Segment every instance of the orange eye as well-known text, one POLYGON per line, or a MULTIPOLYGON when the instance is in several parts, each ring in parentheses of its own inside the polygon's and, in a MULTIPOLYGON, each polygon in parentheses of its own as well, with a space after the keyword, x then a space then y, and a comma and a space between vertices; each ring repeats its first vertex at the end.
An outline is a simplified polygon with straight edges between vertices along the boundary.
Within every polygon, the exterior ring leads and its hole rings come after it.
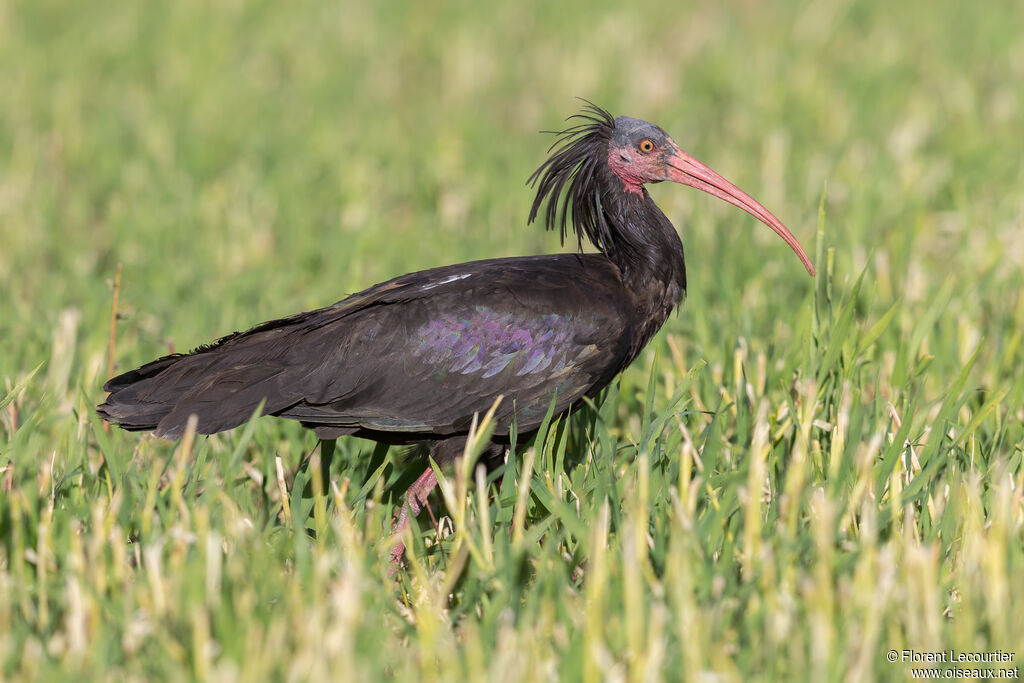
POLYGON ((639 150, 644 153, 649 153, 653 151, 654 145, 651 140, 647 139, 643 139, 639 144, 639 150))

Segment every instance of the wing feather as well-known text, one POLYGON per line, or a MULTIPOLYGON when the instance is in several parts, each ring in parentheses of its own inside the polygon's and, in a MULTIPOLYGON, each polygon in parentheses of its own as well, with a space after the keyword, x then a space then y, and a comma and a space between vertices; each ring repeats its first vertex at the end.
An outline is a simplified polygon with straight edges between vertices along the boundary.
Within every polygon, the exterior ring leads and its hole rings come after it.
POLYGON ((560 255, 475 262, 407 275, 366 290, 327 307, 258 326, 248 332, 231 335, 189 354, 162 358, 111 380, 105 387, 112 392, 99 412, 131 429, 157 429, 158 435, 179 437, 191 413, 197 415, 201 434, 238 427, 263 401, 265 413, 301 420, 307 427, 376 432, 451 434, 467 431, 474 414, 488 410, 498 396, 506 397, 498 413, 500 434, 516 418, 522 432, 537 426, 557 392, 559 410, 604 387, 627 363, 634 309, 613 265, 600 255, 560 255))

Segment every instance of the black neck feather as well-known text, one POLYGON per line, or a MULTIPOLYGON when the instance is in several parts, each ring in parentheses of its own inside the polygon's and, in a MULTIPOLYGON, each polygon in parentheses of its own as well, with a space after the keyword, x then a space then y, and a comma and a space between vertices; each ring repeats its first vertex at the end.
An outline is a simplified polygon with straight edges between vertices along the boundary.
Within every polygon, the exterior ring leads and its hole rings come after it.
POLYGON ((532 224, 543 208, 546 229, 558 229, 564 245, 570 229, 574 232, 581 250, 586 239, 616 264, 628 280, 637 280, 654 277, 666 283, 671 282, 682 292, 686 286, 682 244, 673 226, 651 199, 645 189, 640 193, 627 191, 623 183, 608 167, 608 152, 616 121, 608 112, 588 102, 583 112, 572 117, 582 122, 558 133, 549 158, 530 176, 529 184, 537 189, 529 219, 532 224))

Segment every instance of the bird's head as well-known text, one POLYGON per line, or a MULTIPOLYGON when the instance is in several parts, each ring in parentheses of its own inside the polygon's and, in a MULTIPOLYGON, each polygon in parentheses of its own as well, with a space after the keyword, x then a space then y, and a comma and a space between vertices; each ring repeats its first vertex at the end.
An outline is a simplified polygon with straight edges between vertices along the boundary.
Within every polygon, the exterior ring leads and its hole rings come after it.
POLYGON ((679 148, 664 130, 648 121, 622 116, 614 119, 605 111, 589 103, 583 113, 573 116, 586 122, 559 133, 556 152, 531 176, 531 182, 539 185, 530 220, 535 218, 542 202, 547 197, 546 215, 548 226, 552 227, 558 222, 559 207, 563 239, 566 233, 567 209, 571 204, 575 231, 581 238, 584 234, 600 249, 605 250, 612 241, 611 229, 602 209, 605 191, 601 186, 603 165, 619 183, 612 191, 643 196, 643 184, 670 181, 693 187, 741 208, 772 229, 791 247, 811 275, 816 274, 811 261, 792 233, 765 207, 720 175, 679 148), (567 194, 559 206, 558 198, 564 188, 567 194))

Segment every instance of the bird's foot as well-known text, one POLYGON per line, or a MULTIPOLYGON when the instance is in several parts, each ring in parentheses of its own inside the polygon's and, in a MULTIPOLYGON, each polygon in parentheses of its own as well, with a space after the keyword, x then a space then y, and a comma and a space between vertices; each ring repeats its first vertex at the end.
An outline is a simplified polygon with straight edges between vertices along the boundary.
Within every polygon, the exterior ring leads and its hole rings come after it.
MULTIPOLYGON (((424 506, 427 506, 427 500, 430 493, 437 485, 437 479, 432 467, 428 466, 424 473, 409 487, 404 496, 405 500, 397 520, 392 528, 392 536, 398 536, 400 540, 396 542, 389 554, 390 565, 389 576, 393 576, 396 570, 401 564, 404 557, 405 545, 401 537, 413 517, 417 516, 424 506)), ((431 518, 433 514, 431 510, 431 518)))

